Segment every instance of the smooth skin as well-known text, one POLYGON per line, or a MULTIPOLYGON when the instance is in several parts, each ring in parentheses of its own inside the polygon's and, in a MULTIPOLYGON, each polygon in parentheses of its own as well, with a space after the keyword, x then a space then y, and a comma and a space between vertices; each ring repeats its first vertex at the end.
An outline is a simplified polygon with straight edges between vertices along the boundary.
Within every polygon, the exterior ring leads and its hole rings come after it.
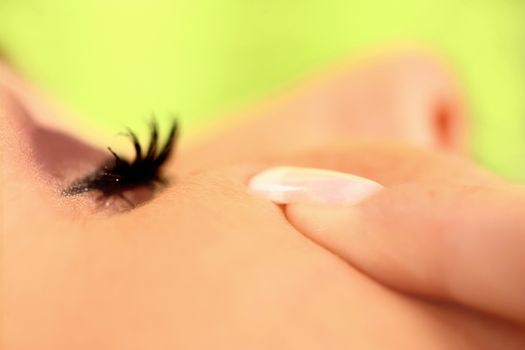
MULTIPOLYGON (((395 264, 391 280, 385 272, 390 256, 356 254, 346 231, 328 227, 330 235, 320 236, 298 207, 280 207, 248 193, 245 185, 254 174, 273 165, 299 165, 344 171, 374 179, 388 187, 384 195, 365 203, 381 209, 388 221, 371 216, 370 237, 387 237, 385 226, 394 237, 415 233, 424 238, 426 208, 433 205, 430 198, 415 195, 422 189, 435 188, 436 198, 448 193, 465 196, 449 189, 467 185, 495 190, 510 209, 500 222, 522 224, 521 190, 479 169, 463 157, 467 122, 453 79, 432 58, 411 54, 396 54, 338 68, 271 103, 247 113, 247 121, 203 139, 201 145, 189 145, 184 139, 176 164, 169 164, 169 174, 178 174, 177 182, 143 205, 123 214, 97 208, 93 197, 62 198, 58 188, 96 165, 105 153, 72 137, 51 133, 39 123, 51 119, 49 110, 32 95, 29 88, 4 66, 0 98, 3 211, 3 340, 5 349, 321 349, 376 348, 401 349, 522 349, 525 345, 524 325, 519 310, 512 315, 499 305, 489 308, 479 307, 484 294, 466 289, 461 299, 425 290, 439 284, 441 274, 425 274, 425 281, 411 279, 395 264), (399 217, 387 204, 410 201, 414 214, 399 217), (52 156, 44 150, 55 145, 52 156)), ((400 254, 412 258, 400 261, 424 268, 429 261, 409 253, 421 248, 421 256, 435 256, 429 235, 429 245, 409 245, 400 254)), ((399 242, 383 240, 385 249, 400 250, 399 242)), ((458 289, 469 274, 453 279, 458 289)), ((457 258, 440 249, 442 259, 457 258)), ((521 276, 497 276, 504 280, 521 276)))

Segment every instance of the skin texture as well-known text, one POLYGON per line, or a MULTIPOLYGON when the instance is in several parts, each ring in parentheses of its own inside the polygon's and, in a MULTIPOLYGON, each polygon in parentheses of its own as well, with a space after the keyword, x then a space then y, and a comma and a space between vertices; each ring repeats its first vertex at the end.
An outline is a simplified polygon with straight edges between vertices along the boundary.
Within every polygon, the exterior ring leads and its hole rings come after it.
POLYGON ((513 319, 482 312, 471 305, 444 298, 405 293, 377 277, 310 233, 309 228, 294 224, 286 210, 246 192, 246 183, 252 175, 270 166, 283 164, 334 169, 368 177, 389 186, 402 183, 444 184, 444 179, 464 179, 480 185, 503 186, 502 181, 478 169, 460 155, 464 152, 466 120, 460 98, 447 73, 431 59, 414 54, 395 55, 359 65, 343 66, 254 111, 239 125, 206 137, 198 146, 184 141, 176 164, 168 165, 168 174, 177 174, 177 181, 146 204, 128 212, 117 214, 97 208, 93 197, 63 198, 58 189, 94 166, 107 155, 103 151, 65 135, 52 132, 35 121, 49 119, 48 110, 38 104, 26 86, 4 68, 0 99, 3 213, 3 340, 5 349, 323 349, 374 348, 403 349, 522 349, 525 345, 522 324, 513 319), (45 153, 51 139, 65 142, 53 152, 45 153))

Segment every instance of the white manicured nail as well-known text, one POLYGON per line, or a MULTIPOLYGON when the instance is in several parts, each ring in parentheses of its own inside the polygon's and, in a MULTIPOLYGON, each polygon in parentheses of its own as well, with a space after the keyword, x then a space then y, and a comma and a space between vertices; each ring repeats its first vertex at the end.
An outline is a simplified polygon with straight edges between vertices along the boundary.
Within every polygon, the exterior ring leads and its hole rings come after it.
POLYGON ((369 179, 350 174, 320 169, 311 168, 289 167, 274 167, 261 172, 253 177, 249 183, 249 188, 250 192, 279 204, 304 203, 344 205, 348 205, 355 204, 365 199, 383 188, 383 186, 376 182, 369 179))

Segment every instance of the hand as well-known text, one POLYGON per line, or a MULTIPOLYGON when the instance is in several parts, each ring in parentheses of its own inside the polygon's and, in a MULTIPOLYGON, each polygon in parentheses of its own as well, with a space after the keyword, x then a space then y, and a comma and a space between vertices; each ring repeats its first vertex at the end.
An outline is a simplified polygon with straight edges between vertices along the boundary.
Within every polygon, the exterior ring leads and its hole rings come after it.
POLYGON ((259 194, 284 204, 284 210, 291 223, 305 235, 368 275, 395 289, 429 299, 457 304, 525 326, 525 187, 506 183, 486 173, 469 162, 455 156, 417 150, 393 145, 381 147, 364 144, 324 149, 325 155, 330 154, 331 163, 327 167, 341 171, 364 176, 383 184, 383 188, 364 179, 349 178, 346 182, 336 174, 317 173, 311 169, 268 169, 252 183, 259 194), (347 197, 340 195, 345 192, 350 193, 347 197))

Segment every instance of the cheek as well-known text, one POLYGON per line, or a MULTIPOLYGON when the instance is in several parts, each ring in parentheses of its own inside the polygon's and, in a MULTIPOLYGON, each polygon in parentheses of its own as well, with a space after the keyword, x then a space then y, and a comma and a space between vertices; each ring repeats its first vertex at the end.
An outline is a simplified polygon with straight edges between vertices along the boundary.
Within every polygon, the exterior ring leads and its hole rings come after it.
POLYGON ((13 348, 66 349, 121 348, 167 348, 208 349, 227 344, 229 348, 250 349, 261 348, 261 342, 271 348, 321 348, 331 344, 359 344, 358 339, 370 339, 380 328, 385 339, 398 340, 401 324, 419 334, 425 334, 420 325, 431 321, 410 302, 379 286, 310 241, 293 229, 274 205, 247 195, 241 185, 213 176, 182 181, 148 204, 127 213, 110 217, 92 217, 88 220, 46 222, 48 235, 34 231, 33 236, 24 236, 9 248, 6 261, 6 340, 13 348))

